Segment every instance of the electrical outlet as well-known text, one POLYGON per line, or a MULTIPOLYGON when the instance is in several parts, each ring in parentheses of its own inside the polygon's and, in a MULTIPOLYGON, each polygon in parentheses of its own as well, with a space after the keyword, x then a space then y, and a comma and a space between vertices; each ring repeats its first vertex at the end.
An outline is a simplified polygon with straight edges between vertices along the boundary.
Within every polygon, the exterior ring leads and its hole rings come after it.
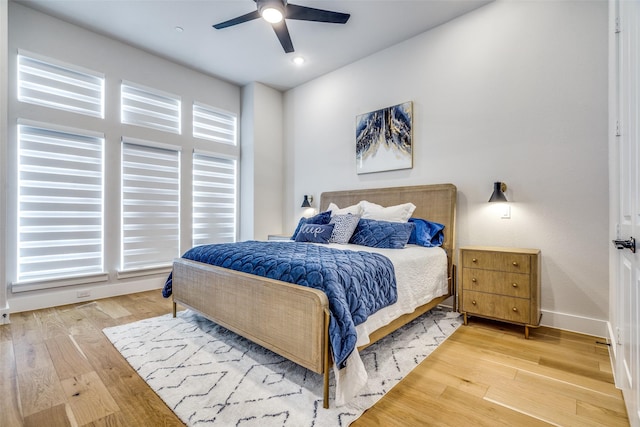
POLYGON ((511 217, 511 206, 505 203, 504 206, 500 207, 502 208, 501 217, 503 219, 510 219, 511 217))
POLYGON ((90 290, 80 290, 78 291, 77 292, 77 298, 86 298, 91 296, 91 294, 90 290))

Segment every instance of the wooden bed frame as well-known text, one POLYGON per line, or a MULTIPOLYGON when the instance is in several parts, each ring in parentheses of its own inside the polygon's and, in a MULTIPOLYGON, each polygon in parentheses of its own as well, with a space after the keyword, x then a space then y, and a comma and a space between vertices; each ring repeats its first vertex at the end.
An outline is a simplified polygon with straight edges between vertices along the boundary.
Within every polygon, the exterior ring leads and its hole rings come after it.
MULTIPOLYGON (((328 330, 329 316, 328 300, 323 291, 235 271, 185 259, 176 259, 173 265, 173 314, 175 318, 177 304, 193 309, 214 322, 302 366, 324 376, 323 406, 328 409, 329 395, 329 373, 331 367, 328 330)), ((370 334, 371 344, 433 308, 454 294, 455 270, 453 259, 455 252, 455 233, 456 187, 451 184, 430 185, 329 192, 322 193, 320 207, 323 212, 331 201, 341 208, 366 200, 386 207, 408 202, 417 205, 413 217, 428 219, 445 225, 443 246, 448 256, 449 291, 447 295, 439 297, 370 334)))

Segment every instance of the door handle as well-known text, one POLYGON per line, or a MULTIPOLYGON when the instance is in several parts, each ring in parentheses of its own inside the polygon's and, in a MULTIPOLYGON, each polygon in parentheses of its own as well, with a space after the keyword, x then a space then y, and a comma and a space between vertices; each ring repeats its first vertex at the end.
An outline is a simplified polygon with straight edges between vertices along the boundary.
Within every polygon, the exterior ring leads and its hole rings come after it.
POLYGON ((628 240, 614 240, 612 241, 615 246, 617 250, 630 249, 634 254, 636 251, 636 243, 635 238, 632 237, 628 240))

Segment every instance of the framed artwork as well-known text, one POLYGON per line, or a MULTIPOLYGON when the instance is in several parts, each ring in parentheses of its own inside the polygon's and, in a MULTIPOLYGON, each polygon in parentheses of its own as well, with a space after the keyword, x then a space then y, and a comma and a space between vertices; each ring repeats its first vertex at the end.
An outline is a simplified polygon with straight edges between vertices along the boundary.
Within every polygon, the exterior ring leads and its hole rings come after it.
POLYGON ((412 168, 412 101, 356 116, 356 169, 358 174, 363 174, 375 172, 412 168))

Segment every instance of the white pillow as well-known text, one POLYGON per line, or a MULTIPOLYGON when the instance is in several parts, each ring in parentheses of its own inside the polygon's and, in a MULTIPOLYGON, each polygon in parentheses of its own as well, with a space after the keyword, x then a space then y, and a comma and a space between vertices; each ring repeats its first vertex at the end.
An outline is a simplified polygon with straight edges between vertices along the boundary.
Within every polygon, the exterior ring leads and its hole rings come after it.
POLYGON ((359 216, 361 213, 361 209, 360 204, 349 206, 341 209, 336 205, 332 201, 328 206, 327 210, 331 211, 331 217, 334 217, 336 215, 345 215, 350 214, 359 216))
POLYGON ((360 201, 360 205, 362 209, 361 219, 369 219, 394 222, 407 222, 412 215, 416 207, 413 203, 407 203, 388 207, 384 207, 380 205, 366 201, 360 201))

